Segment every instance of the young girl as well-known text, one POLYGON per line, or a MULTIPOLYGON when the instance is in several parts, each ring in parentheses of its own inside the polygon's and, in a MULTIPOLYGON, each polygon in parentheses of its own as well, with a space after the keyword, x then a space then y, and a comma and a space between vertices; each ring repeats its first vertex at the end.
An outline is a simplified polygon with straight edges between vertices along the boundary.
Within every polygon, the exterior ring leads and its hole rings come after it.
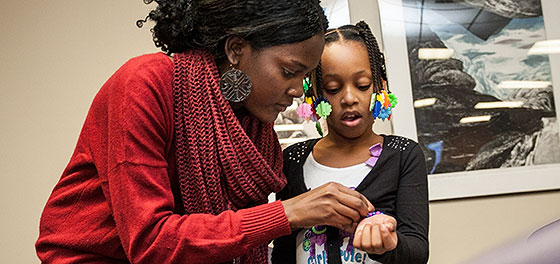
MULTIPOLYGON (((423 154, 416 142, 399 136, 378 135, 371 130, 375 118, 390 118, 391 110, 396 104, 396 98, 388 91, 384 58, 366 22, 359 22, 356 26, 349 25, 328 31, 325 36, 326 44, 320 63, 315 72, 314 88, 315 94, 305 98, 308 105, 301 105, 298 111, 303 117, 315 120, 321 117, 326 118, 329 133, 323 138, 310 140, 290 146, 284 152, 284 172, 288 179, 288 185, 277 196, 283 200, 303 193, 329 182, 337 182, 361 192, 372 202, 376 211, 371 213, 357 225, 356 231, 352 234, 327 226, 315 226, 310 229, 293 230, 292 234, 275 240, 272 263, 426 263, 428 258, 428 209, 427 176, 423 154)), ((310 88, 306 94, 311 95, 310 88)))

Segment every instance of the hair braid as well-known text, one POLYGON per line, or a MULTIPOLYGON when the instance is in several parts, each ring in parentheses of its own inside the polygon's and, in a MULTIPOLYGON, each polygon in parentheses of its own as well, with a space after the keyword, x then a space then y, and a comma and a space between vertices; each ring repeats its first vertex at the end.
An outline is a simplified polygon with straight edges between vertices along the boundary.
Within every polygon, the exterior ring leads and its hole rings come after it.
MULTIPOLYGON (((318 97, 322 97, 323 96, 322 85, 322 68, 321 61, 319 61, 319 62, 315 70, 314 69, 315 77, 314 84, 316 88, 315 89, 315 93, 318 97)), ((325 35, 325 45, 329 43, 334 42, 340 39, 339 34, 339 29, 336 29, 332 30, 328 30, 326 34, 325 35)))
POLYGON ((321 63, 319 60, 319 63, 316 68, 315 71, 315 92, 318 97, 322 97, 323 96, 322 85, 322 74, 321 63))
MULTIPOLYGON (((397 103, 396 96, 389 91, 385 60, 383 53, 380 50, 378 43, 369 26, 363 20, 354 25, 346 25, 333 29, 327 30, 325 34, 325 47, 333 43, 340 42, 352 41, 363 44, 366 49, 370 68, 373 89, 372 94, 372 100, 376 99, 372 114, 374 117, 384 120, 391 117, 391 110, 397 103), (379 93, 383 93, 383 100, 377 99, 379 93)), ((318 103, 323 101, 322 65, 320 61, 314 72, 312 80, 315 88, 314 93, 317 97, 313 103, 313 107, 317 110, 318 103)), ((311 97, 312 93, 308 90, 305 97, 311 97)), ((301 114, 307 118, 307 114, 301 114)), ((306 112, 303 109, 302 113, 306 112)))
POLYGON ((374 80, 375 88, 375 92, 380 92, 383 88, 383 80, 387 81, 384 58, 380 50, 376 39, 373 35, 370 28, 364 21, 359 21, 356 25, 358 28, 361 36, 364 40, 368 53, 369 60, 372 73, 374 80))
MULTIPOLYGON (((383 81, 385 81, 387 85, 387 92, 390 92, 387 81, 386 67, 383 53, 379 49, 378 43, 369 26, 363 20, 354 25, 347 25, 334 29, 327 30, 325 37, 325 45, 340 41, 356 41, 364 44, 368 53, 368 57, 374 86, 374 93, 380 92, 383 88, 383 81)), ((320 62, 315 71, 316 78, 315 83, 317 96, 322 96, 321 68, 321 64, 320 62)))

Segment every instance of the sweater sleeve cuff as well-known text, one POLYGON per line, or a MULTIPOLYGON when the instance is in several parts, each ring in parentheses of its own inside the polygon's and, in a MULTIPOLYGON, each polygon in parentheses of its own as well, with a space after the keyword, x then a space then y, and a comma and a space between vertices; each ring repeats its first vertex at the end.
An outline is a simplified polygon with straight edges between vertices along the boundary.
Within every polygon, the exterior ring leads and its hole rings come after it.
POLYGON ((260 245, 269 243, 271 240, 291 233, 290 226, 281 201, 277 201, 246 209, 239 210, 238 212, 241 216, 241 229, 244 235, 245 242, 251 245, 260 245))

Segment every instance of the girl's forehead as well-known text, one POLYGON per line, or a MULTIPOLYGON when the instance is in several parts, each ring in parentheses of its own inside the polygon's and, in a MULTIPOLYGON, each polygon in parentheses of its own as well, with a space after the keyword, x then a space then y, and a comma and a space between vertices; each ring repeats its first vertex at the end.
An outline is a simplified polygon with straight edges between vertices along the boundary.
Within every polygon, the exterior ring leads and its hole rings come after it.
POLYGON ((334 60, 334 61, 347 60, 362 60, 369 61, 368 54, 367 50, 364 44, 356 41, 337 41, 339 42, 330 43, 326 46, 323 52, 321 59, 323 63, 334 60))
POLYGON ((366 46, 362 42, 350 40, 342 40, 334 42, 333 42, 326 44, 324 50, 326 51, 322 54, 325 54, 325 52, 346 52, 361 53, 365 52, 367 57, 367 51, 366 46))

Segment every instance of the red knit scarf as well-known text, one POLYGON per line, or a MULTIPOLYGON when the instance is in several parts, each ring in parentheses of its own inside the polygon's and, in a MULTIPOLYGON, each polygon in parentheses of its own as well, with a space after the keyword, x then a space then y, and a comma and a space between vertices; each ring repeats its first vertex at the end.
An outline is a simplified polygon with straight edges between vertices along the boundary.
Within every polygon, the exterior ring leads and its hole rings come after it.
MULTIPOLYGON (((176 140, 177 170, 183 202, 186 214, 201 213, 208 213, 216 215, 226 210, 235 210, 254 205, 266 203, 268 195, 272 192, 278 192, 285 186, 286 180, 282 172, 282 151, 271 123, 265 123, 248 114, 238 120, 228 101, 222 96, 219 84, 220 78, 214 59, 207 51, 191 50, 186 52, 174 55, 174 113, 176 140)), ((241 258, 244 263, 267 263, 267 247, 263 245, 241 258)))

